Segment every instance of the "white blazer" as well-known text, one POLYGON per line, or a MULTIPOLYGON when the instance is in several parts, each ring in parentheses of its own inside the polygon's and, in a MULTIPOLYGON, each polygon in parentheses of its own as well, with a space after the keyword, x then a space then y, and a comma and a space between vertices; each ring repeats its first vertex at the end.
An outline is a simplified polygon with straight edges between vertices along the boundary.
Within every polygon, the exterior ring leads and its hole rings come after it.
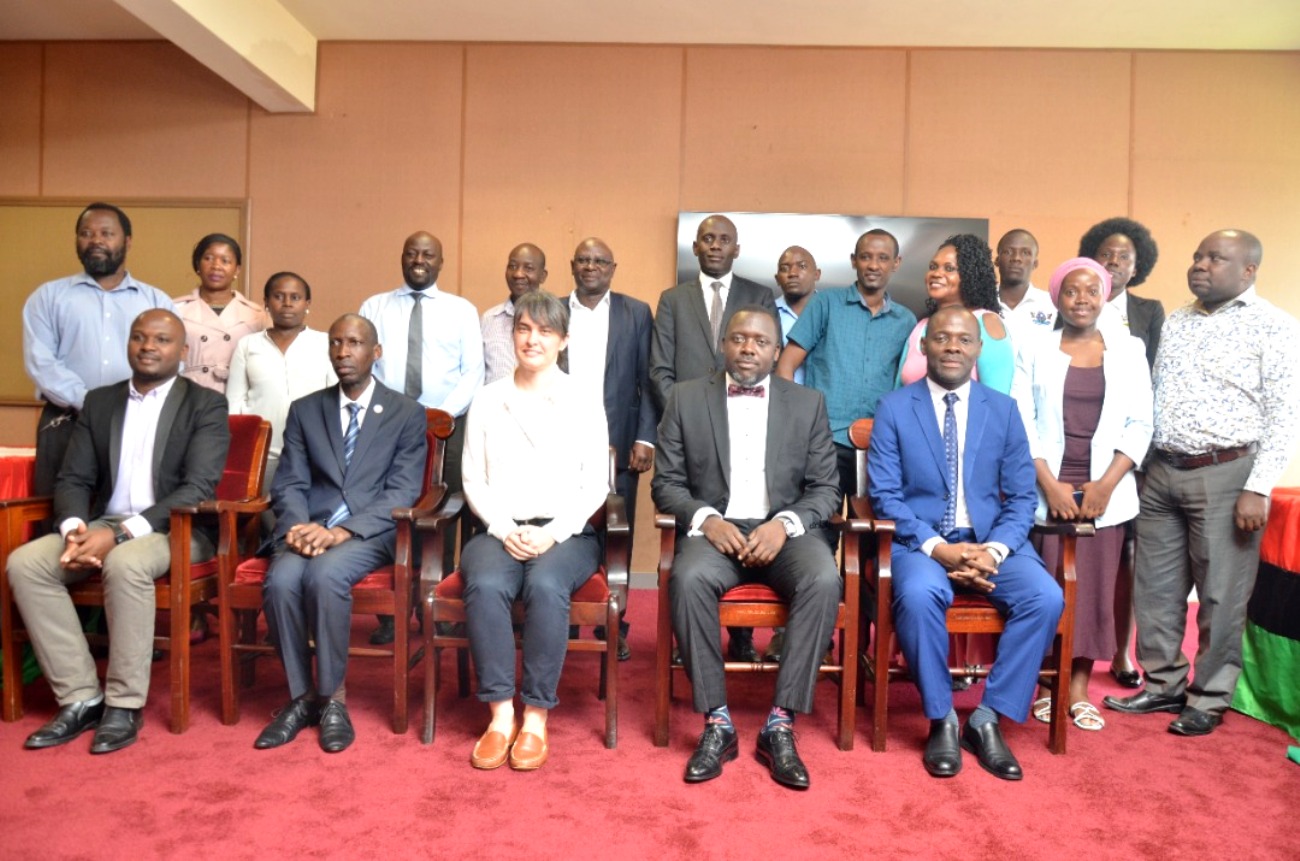
MULTIPOLYGON (((1140 465, 1147 454, 1153 431, 1153 397, 1151 379, 1142 342, 1132 335, 1102 334, 1106 342, 1102 364, 1105 381, 1105 393, 1098 425, 1092 440, 1090 476, 1095 481, 1108 469, 1117 450, 1140 465)), ((1031 457, 1044 460, 1053 475, 1059 474, 1065 444, 1063 421, 1064 384, 1071 358, 1060 350, 1061 330, 1041 332, 1033 347, 1019 351, 1012 394, 1016 401, 1028 436, 1031 457)), ((1138 494, 1132 470, 1118 482, 1105 512, 1095 521, 1098 528, 1119 524, 1134 518, 1138 512, 1138 494)), ((1042 490, 1038 488, 1039 505, 1035 516, 1039 523, 1047 521, 1048 509, 1042 490)))

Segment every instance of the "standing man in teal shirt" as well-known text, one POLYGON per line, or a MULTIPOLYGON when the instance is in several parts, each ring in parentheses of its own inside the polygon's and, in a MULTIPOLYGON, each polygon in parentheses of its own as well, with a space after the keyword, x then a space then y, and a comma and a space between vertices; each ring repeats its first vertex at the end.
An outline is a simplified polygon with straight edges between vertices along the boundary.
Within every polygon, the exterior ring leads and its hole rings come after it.
POLYGON ((789 334, 787 344, 779 358, 775 374, 790 381, 799 367, 805 370, 804 384, 824 393, 836 452, 840 487, 844 496, 853 494, 857 461, 847 431, 857 418, 873 417, 878 399, 894 389, 896 370, 908 335, 917 322, 913 312, 891 300, 885 288, 901 262, 897 238, 883 229, 872 229, 859 237, 850 261, 857 275, 854 285, 821 290, 812 297, 789 334))

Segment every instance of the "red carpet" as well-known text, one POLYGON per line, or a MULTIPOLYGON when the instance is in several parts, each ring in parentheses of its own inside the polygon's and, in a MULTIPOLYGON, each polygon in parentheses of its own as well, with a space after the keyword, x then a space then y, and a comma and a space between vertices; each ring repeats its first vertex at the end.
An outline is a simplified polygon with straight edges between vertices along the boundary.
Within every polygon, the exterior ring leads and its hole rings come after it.
MULTIPOLYGON (((216 858, 643 858, 738 859, 855 857, 1095 859, 1167 857, 1261 859, 1300 858, 1300 825, 1295 806, 1300 771, 1285 759, 1286 734, 1234 712, 1209 738, 1183 739, 1164 732, 1168 717, 1105 714, 1109 725, 1100 733, 1070 732, 1070 754, 1058 758, 1047 752, 1045 724, 1008 725, 1005 732, 1027 775, 1018 785, 998 781, 967 756, 963 773, 950 781, 931 780, 923 771, 919 755, 927 727, 911 684, 894 684, 888 753, 873 754, 866 737, 867 715, 860 711, 856 748, 843 753, 833 745, 835 685, 820 682, 816 713, 799 718, 800 750, 812 776, 812 790, 798 794, 775 785, 752 755, 754 736, 770 703, 770 678, 729 678, 731 707, 741 733, 742 755, 716 782, 687 787, 680 775, 699 728, 682 685, 674 702, 672 745, 664 750, 652 746, 652 592, 636 591, 631 608, 633 659, 622 665, 619 749, 603 748, 594 655, 576 656, 565 669, 560 706, 550 722, 552 757, 537 773, 476 772, 468 764, 469 750, 486 723, 486 706, 455 696, 453 656, 445 655, 438 739, 430 748, 418 742, 419 708, 405 737, 391 734, 382 663, 354 660, 348 689, 359 740, 345 754, 324 755, 310 730, 286 748, 254 751, 253 738, 285 697, 282 676, 273 660, 260 662, 258 685, 243 697, 243 722, 228 728, 218 721, 218 672, 214 640, 195 649, 194 725, 181 737, 166 731, 166 665, 158 663, 143 736, 133 748, 105 756, 89 756, 89 735, 53 751, 24 751, 21 741, 55 711, 48 688, 41 680, 27 687, 25 719, 0 726, 0 855, 7 859, 216 858)), ((1094 698, 1119 690, 1100 670, 1094 698)), ((957 700, 962 714, 978 700, 979 687, 957 700)), ((358 619, 354 634, 364 637, 374 620, 358 619)), ((412 693, 419 698, 419 672, 412 676, 412 693)))

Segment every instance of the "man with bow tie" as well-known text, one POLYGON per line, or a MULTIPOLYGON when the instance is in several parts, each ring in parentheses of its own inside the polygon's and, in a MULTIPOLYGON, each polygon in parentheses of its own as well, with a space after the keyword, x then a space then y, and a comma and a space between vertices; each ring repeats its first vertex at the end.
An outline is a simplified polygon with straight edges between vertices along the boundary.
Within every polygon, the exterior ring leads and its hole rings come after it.
POLYGON ((675 517, 680 532, 671 585, 673 627, 692 686, 695 711, 705 714, 705 728, 684 773, 686 782, 701 782, 720 776, 723 764, 738 756, 737 734, 727 708, 718 601, 726 591, 742 582, 766 582, 789 604, 785 651, 777 678, 773 707, 757 741, 757 752, 777 782, 800 790, 808 787, 808 774, 794 747, 794 713, 811 711, 819 661, 831 636, 842 590, 826 522, 839 507, 836 459, 822 394, 771 375, 780 346, 779 324, 770 308, 750 305, 737 311, 728 323, 722 342, 725 370, 712 376, 678 383, 671 392, 660 428, 652 495, 658 509, 675 517))

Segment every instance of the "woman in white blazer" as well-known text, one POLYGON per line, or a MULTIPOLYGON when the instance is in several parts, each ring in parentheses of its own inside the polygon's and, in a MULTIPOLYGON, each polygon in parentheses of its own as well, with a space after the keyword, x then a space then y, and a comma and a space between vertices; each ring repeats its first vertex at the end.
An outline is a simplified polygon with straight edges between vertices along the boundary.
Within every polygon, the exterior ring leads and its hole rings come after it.
MULTIPOLYGON (((1097 321, 1111 290, 1110 272, 1090 258, 1073 258, 1056 269, 1049 288, 1064 327, 1044 333, 1019 352, 1013 389, 1025 426, 1038 477, 1038 520, 1094 520, 1097 536, 1078 541, 1076 567, 1078 575, 1071 689, 1071 715, 1079 729, 1100 730, 1105 722, 1087 695, 1094 660, 1111 660, 1116 643, 1113 596, 1124 538, 1123 524, 1137 516, 1138 496, 1133 470, 1144 458, 1152 436, 1152 392, 1150 375, 1141 341, 1116 329, 1098 330, 1097 321)), ((1048 538, 1041 551, 1051 571, 1059 552, 1058 541, 1048 538)), ((1035 702, 1035 716, 1047 721, 1050 713, 1050 697, 1035 702)))

